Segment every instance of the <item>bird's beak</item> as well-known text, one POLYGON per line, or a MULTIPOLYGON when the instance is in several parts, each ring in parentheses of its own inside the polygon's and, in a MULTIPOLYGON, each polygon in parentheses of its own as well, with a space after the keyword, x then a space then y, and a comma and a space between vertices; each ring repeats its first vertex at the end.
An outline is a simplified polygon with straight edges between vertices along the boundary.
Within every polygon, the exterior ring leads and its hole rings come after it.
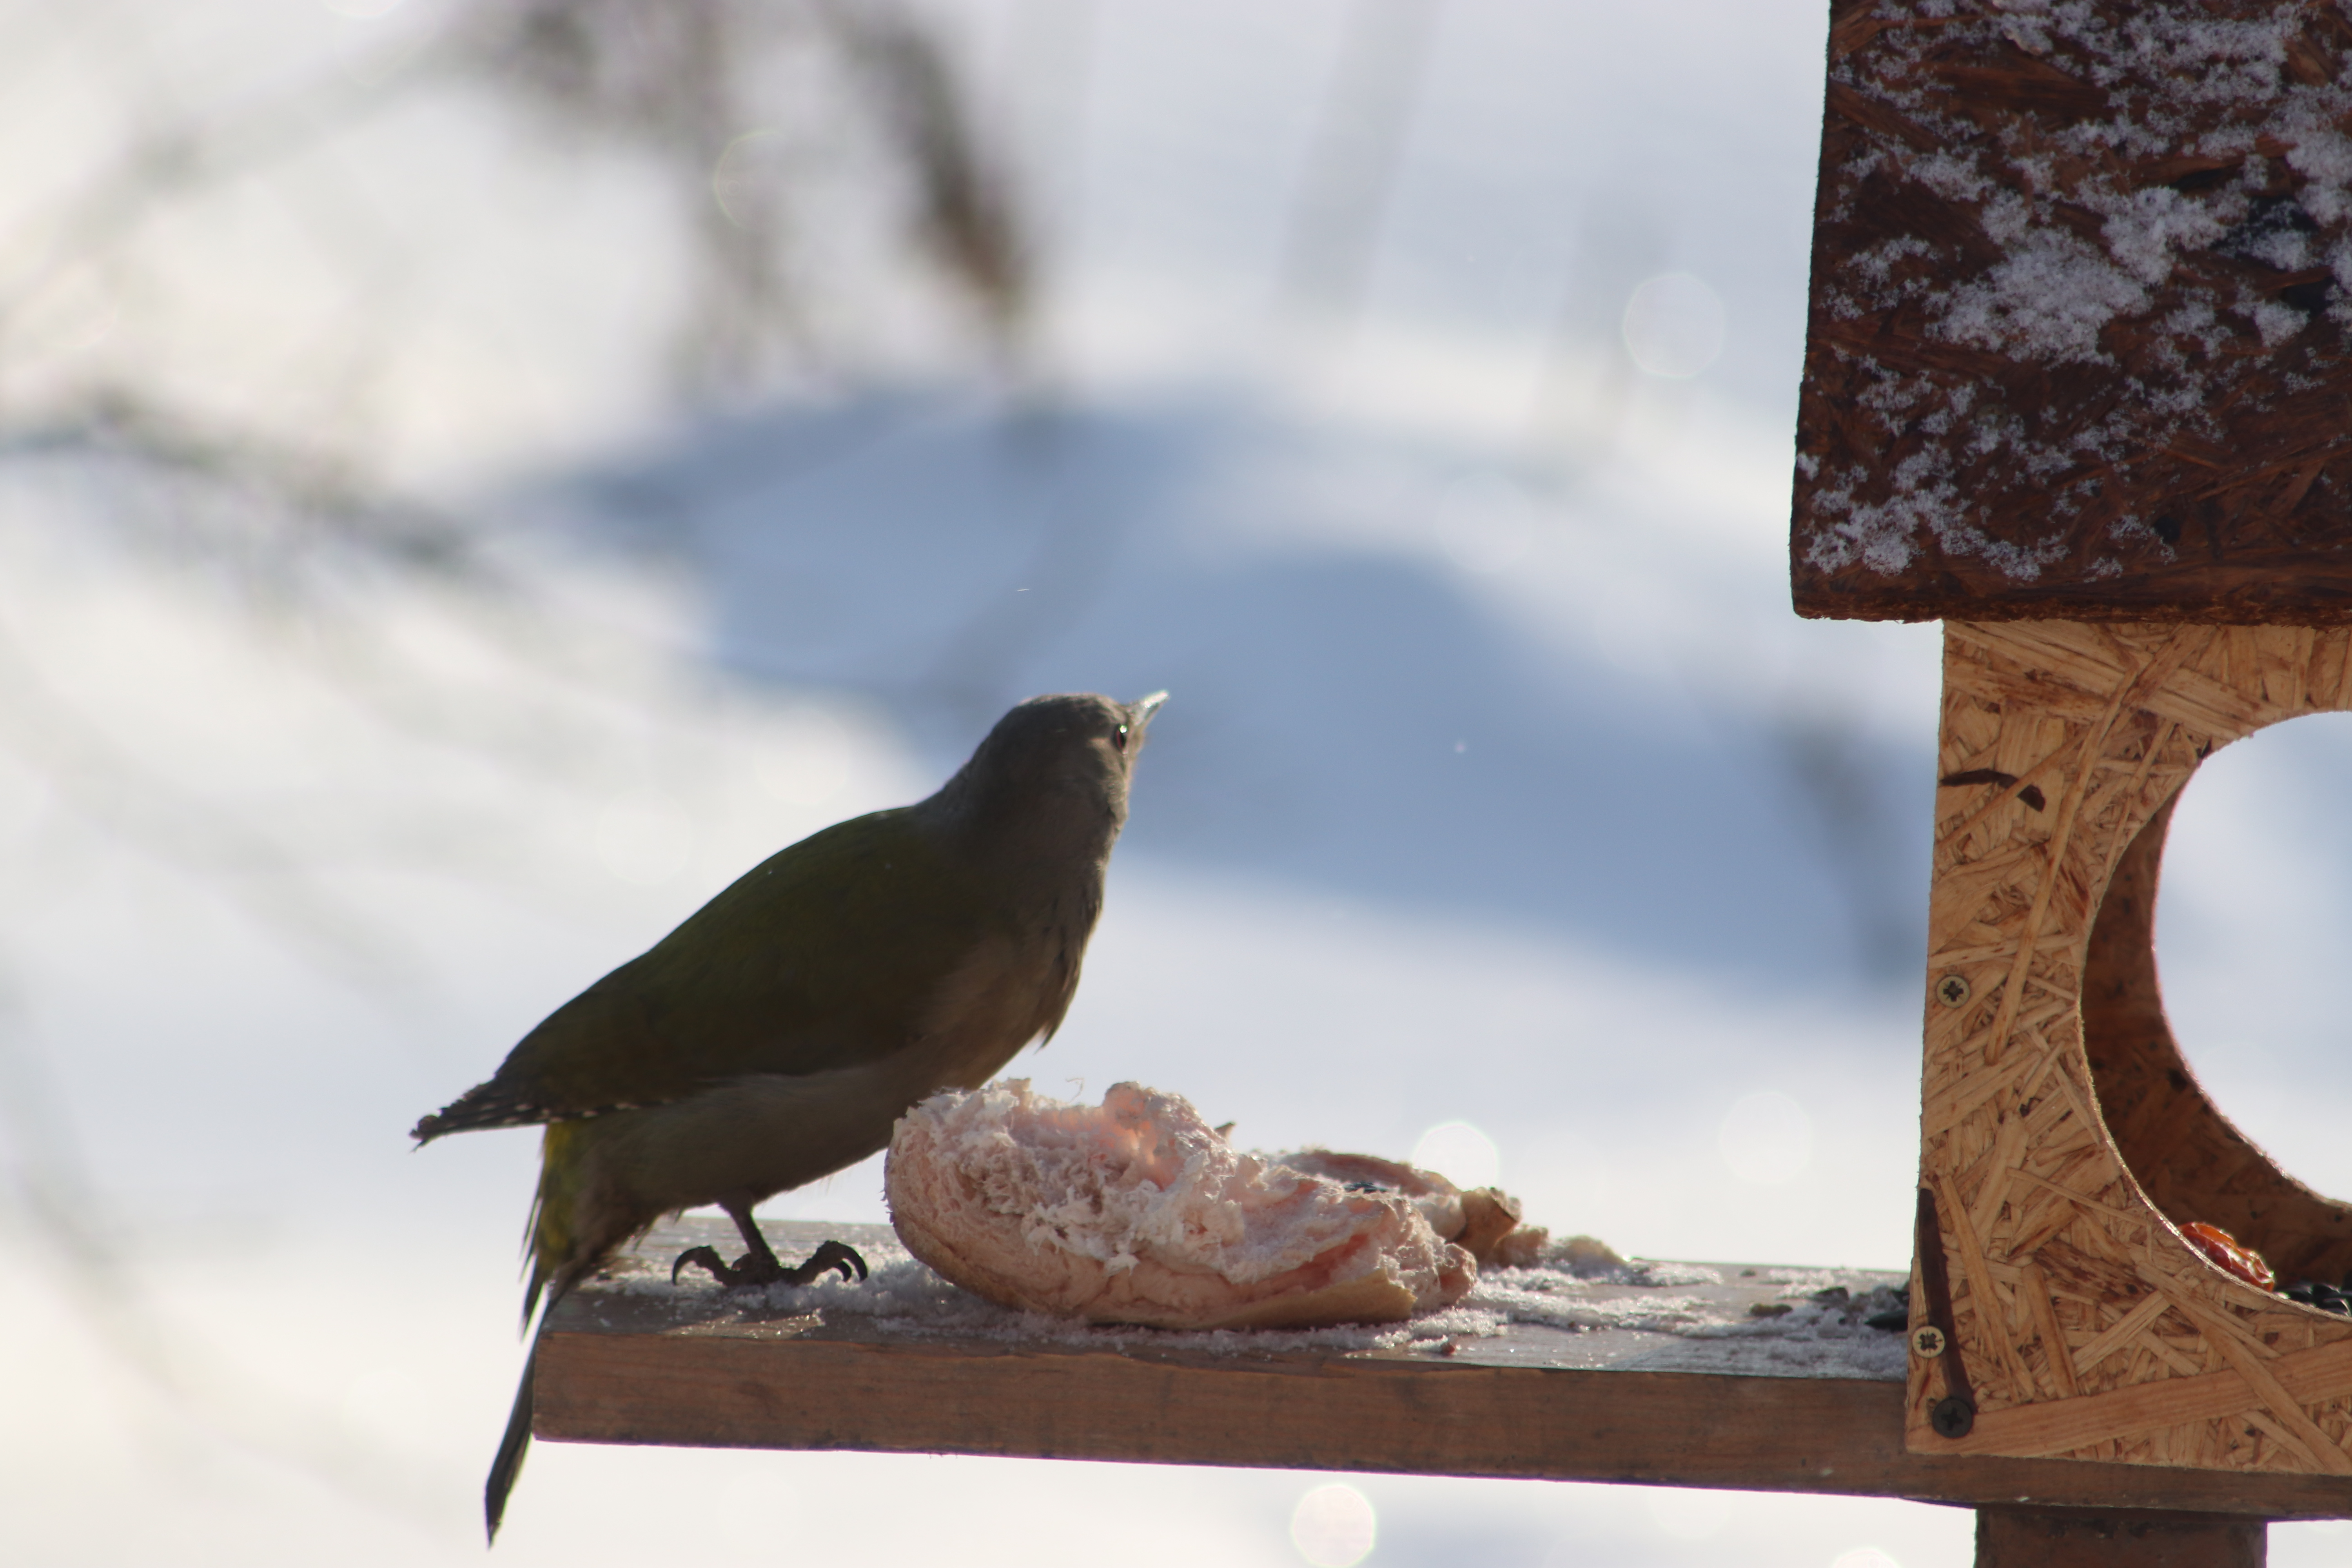
POLYGON ((1129 724, 1138 742, 1142 739, 1148 729, 1153 716, 1169 699, 1167 690, 1159 690, 1141 698, 1127 705, 1129 717, 1129 724))

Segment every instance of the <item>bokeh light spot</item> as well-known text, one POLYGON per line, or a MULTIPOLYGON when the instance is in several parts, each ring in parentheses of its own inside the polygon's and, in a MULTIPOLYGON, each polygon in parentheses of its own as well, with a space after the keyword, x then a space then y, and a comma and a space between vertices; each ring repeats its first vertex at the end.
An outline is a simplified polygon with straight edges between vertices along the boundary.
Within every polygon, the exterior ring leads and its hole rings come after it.
POLYGON ((1371 1504, 1353 1486, 1331 1484, 1312 1489, 1300 1499, 1292 1514, 1291 1541, 1304 1560, 1317 1568, 1352 1568, 1371 1552, 1376 1537, 1376 1515, 1371 1504))
POLYGON ((1730 1500, 1721 1492, 1685 1488, 1659 1488, 1652 1489, 1646 1500, 1650 1514, 1661 1531, 1677 1540, 1696 1541, 1707 1539, 1720 1532, 1729 1519, 1730 1500))
POLYGON ((1666 273, 1645 280, 1632 292, 1622 321, 1623 342, 1637 365, 1649 374, 1670 379, 1693 378, 1706 370, 1720 354, 1726 338, 1727 314, 1721 299, 1707 283, 1689 273, 1666 273))
POLYGON ((1465 1189, 1499 1184, 1500 1157, 1498 1147, 1483 1131, 1467 1121, 1453 1121, 1432 1126, 1418 1139, 1409 1163, 1439 1173, 1465 1189))
POLYGON ((1901 1568, 1899 1562, 1890 1554, 1875 1547, 1863 1546, 1843 1552, 1834 1560, 1832 1568, 1901 1568))

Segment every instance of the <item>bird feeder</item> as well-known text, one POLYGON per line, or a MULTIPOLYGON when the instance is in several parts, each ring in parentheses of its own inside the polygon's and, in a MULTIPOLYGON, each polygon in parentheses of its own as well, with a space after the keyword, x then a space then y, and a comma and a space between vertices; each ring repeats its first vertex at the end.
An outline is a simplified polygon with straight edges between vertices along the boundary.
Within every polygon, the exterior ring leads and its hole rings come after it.
POLYGON ((2336 1283, 2352 1267, 2352 1210, 2290 1179, 2209 1102, 2166 1025, 2150 947, 2165 826, 2180 789, 2214 749, 2279 721, 2352 707, 2352 26, 2337 9, 2300 4, 1842 0, 1833 12, 1791 544, 1794 603, 1804 616, 1945 621, 1944 674, 1925 1004, 1922 1144, 1905 1441, 1912 1454, 2070 1459, 2237 1473, 2352 1477, 2352 1320, 2289 1300, 2213 1261, 2184 1227, 2218 1226, 2291 1279, 2336 1283))

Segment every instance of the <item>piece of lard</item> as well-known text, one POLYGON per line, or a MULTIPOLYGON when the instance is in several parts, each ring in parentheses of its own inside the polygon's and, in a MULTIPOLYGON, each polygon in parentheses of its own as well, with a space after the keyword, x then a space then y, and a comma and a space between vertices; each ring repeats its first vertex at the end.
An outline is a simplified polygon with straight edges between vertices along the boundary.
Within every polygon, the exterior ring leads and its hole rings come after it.
POLYGON ((1312 1148, 1274 1155, 1275 1163, 1335 1181, 1356 1191, 1366 1187, 1393 1190, 1413 1202, 1440 1238, 1459 1244, 1483 1268, 1497 1264, 1524 1267, 1537 1262, 1549 1245, 1549 1230, 1523 1226, 1521 1203, 1495 1186, 1463 1190, 1439 1173, 1376 1156, 1312 1148))
POLYGON ((1412 1200, 1395 1191, 1363 1191, 1232 1149, 1183 1098, 1126 1082, 1111 1087, 1098 1109, 1037 1095, 1026 1080, 1007 1080, 974 1090, 940 1093, 919 1104, 898 1122, 886 1166, 886 1186, 895 1228, 911 1253, 951 1281, 1005 1306, 1105 1322, 1189 1329, 1298 1327, 1398 1321, 1453 1304, 1475 1286, 1478 1268, 1467 1251, 1441 1240, 1412 1200))

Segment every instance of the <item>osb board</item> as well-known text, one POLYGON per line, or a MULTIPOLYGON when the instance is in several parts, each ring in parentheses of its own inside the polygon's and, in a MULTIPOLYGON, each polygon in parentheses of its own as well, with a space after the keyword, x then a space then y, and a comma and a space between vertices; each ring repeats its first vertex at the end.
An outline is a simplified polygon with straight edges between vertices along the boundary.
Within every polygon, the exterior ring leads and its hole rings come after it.
MULTIPOLYGON (((592 1279, 557 1306, 541 1338, 535 1379, 535 1435, 545 1440, 922 1453, 1581 1480, 1900 1497, 1948 1503, 2194 1510, 2261 1518, 2329 1518, 2352 1513, 2352 1491, 2325 1477, 2183 1475, 2137 1466, 1906 1453, 1899 1382, 1671 1370, 1675 1336, 1615 1331, 1576 1333, 1517 1323, 1500 1337, 1461 1342, 1454 1352, 1158 1349, 1143 1331, 1114 1352, 1035 1339, 894 1335, 856 1314, 771 1313, 731 1304, 715 1290, 683 1302, 592 1279)), ((833 1234, 859 1244, 856 1226, 771 1226, 788 1253, 833 1234)), ((657 1258, 702 1236, 660 1231, 643 1248, 657 1258)), ((1776 1295, 1725 1265, 1726 1289, 1776 1295)))
POLYGON ((2352 20, 2323 0, 1835 0, 1832 14, 1790 546, 1794 604, 1804 616, 1906 619, 2053 617, 2315 624, 2352 618, 2352 20))
MULTIPOLYGON (((1906 1438, 1917 1453, 2033 1456, 2352 1478, 2352 1322, 2254 1289, 2189 1249, 2174 1225, 2223 1212, 2212 1185, 2226 1172, 2244 1241, 2284 1259, 2332 1260, 2342 1242, 2340 1208, 2289 1182, 2208 1107, 2172 1123, 2214 1122, 2178 1149, 2138 1128, 2140 1163, 2158 1167, 2167 1207, 2153 1202, 2099 1114, 2082 1010, 2094 920, 2118 863, 2214 747, 2298 713, 2352 707, 2352 628, 1948 622, 1926 1021, 1922 1182, 1936 1195, 1958 1341, 1979 1410, 1972 1432, 1955 1441, 1934 1434, 1928 1413, 1948 1392, 1944 1366, 1912 1358, 1906 1438)), ((2106 984, 2121 971, 2109 957, 2087 980, 2106 984)), ((1914 1284, 1915 1326, 1926 1321, 1925 1289, 1914 1284)), ((2195 1096, 2193 1079, 2169 1082, 2170 1094, 2195 1096)))

